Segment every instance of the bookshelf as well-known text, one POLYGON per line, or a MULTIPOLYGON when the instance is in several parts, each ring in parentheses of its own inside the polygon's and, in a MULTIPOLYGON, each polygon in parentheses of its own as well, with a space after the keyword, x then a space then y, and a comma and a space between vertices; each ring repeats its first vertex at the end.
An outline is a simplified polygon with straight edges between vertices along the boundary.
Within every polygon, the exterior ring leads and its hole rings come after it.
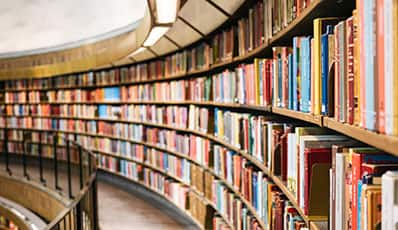
MULTIPOLYGON (((341 21, 351 14, 352 3, 338 3, 334 1, 313 0, 299 15, 270 37, 243 54, 221 57, 220 61, 197 67, 193 64, 191 70, 187 68, 159 78, 156 73, 153 78, 147 76, 143 79, 137 78, 128 78, 107 84, 93 82, 83 85, 73 81, 69 87, 44 78, 49 83, 43 88, 27 86, 21 87, 14 86, 6 87, 1 93, 19 94, 32 92, 47 93, 51 91, 81 90, 89 93, 98 89, 130 87, 132 86, 154 88, 144 92, 156 99, 143 99, 139 97, 134 99, 119 99, 115 101, 108 101, 96 98, 88 101, 75 99, 70 101, 64 100, 30 102, 27 98, 26 102, 4 102, 2 106, 38 106, 42 105, 59 106, 67 106, 65 110, 69 111, 74 106, 111 106, 108 108, 128 106, 143 106, 141 112, 150 118, 133 120, 121 118, 113 118, 99 117, 98 112, 93 112, 91 116, 69 115, 47 115, 33 114, 22 112, 22 115, 7 114, 3 113, 3 119, 13 118, 17 119, 24 118, 73 121, 81 121, 84 127, 88 122, 107 122, 115 125, 133 125, 142 126, 148 129, 156 129, 156 132, 165 130, 209 141, 212 146, 208 154, 214 154, 214 145, 220 146, 239 155, 255 173, 260 173, 277 187, 277 192, 297 213, 303 223, 311 229, 327 229, 328 215, 309 215, 285 179, 278 173, 274 172, 265 159, 260 160, 255 153, 235 144, 225 136, 217 136, 215 131, 209 128, 211 122, 215 126, 214 115, 208 115, 205 131, 199 129, 204 127, 189 128, 188 120, 182 125, 177 121, 166 122, 158 116, 173 117, 177 114, 170 115, 163 112, 156 114, 157 109, 166 111, 170 107, 191 109, 190 105, 200 109, 204 109, 209 113, 216 110, 221 110, 224 117, 225 113, 232 114, 230 119, 236 119, 246 119, 251 125, 251 118, 259 119, 272 117, 271 122, 282 123, 286 127, 290 124, 321 128, 330 135, 336 135, 336 132, 393 155, 398 156, 398 136, 382 134, 377 131, 370 131, 346 121, 338 121, 327 114, 319 114, 312 111, 304 112, 297 109, 292 109, 285 105, 279 105, 273 101, 248 103, 226 101, 224 97, 217 101, 214 97, 215 90, 210 92, 207 101, 204 96, 196 98, 181 97, 177 100, 161 100, 152 95, 158 90, 163 90, 163 87, 157 88, 153 84, 160 83, 170 84, 166 88, 172 91, 171 82, 179 82, 186 85, 200 78, 211 81, 212 86, 216 84, 217 75, 226 71, 233 72, 235 67, 243 69, 255 62, 256 58, 272 56, 274 46, 291 45, 293 37, 297 35, 312 35, 313 20, 318 17, 339 16, 341 21), (150 107, 154 106, 154 112, 148 112, 150 107)), ((213 165, 206 164, 195 159, 190 156, 157 141, 135 140, 127 135, 105 134, 100 134, 97 127, 95 132, 81 131, 75 124, 73 130, 52 130, 56 132, 92 138, 93 142, 104 139, 129 143, 151 148, 187 161, 199 167, 216 179, 247 209, 251 217, 260 228, 267 229, 267 224, 255 206, 253 200, 248 199, 241 189, 233 185, 225 176, 221 176, 216 172, 213 165)), ((217 205, 195 189, 192 185, 156 166, 142 162, 131 157, 100 149, 90 149, 100 157, 103 156, 135 163, 165 176, 187 187, 201 199, 204 205, 211 206, 230 228, 234 228, 234 224, 226 213, 218 212, 217 205)), ((182 49, 190 52, 193 48, 211 40, 214 35, 223 33, 229 24, 236 24, 241 19, 247 17, 247 9, 255 5, 259 1, 245 1, 245 7, 240 8, 227 22, 198 42, 192 45, 182 49)), ((35 127, 30 128, 9 126, 4 120, 4 126, 11 128, 15 131, 22 130, 38 131, 42 129, 35 127)), ((101 167, 103 171, 126 177, 124 174, 101 167)), ((159 61, 159 58, 139 63, 138 65, 159 61)), ((100 70, 97 72, 119 70, 117 66, 110 69, 100 70)), ((148 187, 145 183, 135 180, 131 180, 143 186, 148 187)), ((166 58, 177 54, 176 53, 165 54, 166 58)), ((239 135, 245 132, 243 128, 238 130, 239 135)), ((169 199, 164 194, 154 190, 161 196, 169 199)), ((190 120, 188 111, 184 119, 190 120)), ((127 118, 136 116, 128 113, 127 118)), ((280 96, 272 94, 273 99, 280 96)), ((187 87, 187 91, 196 89, 187 87)), ((123 66, 120 68, 130 68, 130 66, 123 66)), ((226 129, 230 127, 223 123, 226 129)), ((202 119, 201 114, 197 119, 202 119)), ((248 134, 252 131, 249 127, 248 134)))

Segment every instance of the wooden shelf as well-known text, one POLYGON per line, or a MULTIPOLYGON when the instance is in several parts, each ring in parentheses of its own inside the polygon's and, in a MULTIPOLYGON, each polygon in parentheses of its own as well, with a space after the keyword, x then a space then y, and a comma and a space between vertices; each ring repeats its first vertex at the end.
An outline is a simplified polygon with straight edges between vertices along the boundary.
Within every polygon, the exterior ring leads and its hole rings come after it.
POLYGON ((386 152, 391 153, 398 156, 398 137, 394 136, 390 136, 381 134, 364 129, 357 126, 341 123, 332 118, 325 117, 323 118, 324 126, 326 127, 356 139, 364 143, 368 144, 386 152))
POLYGON ((307 113, 305 113, 297 111, 281 108, 276 107, 272 107, 272 113, 278 114, 281 115, 300 120, 318 125, 318 126, 322 126, 322 117, 321 115, 317 116, 307 113))

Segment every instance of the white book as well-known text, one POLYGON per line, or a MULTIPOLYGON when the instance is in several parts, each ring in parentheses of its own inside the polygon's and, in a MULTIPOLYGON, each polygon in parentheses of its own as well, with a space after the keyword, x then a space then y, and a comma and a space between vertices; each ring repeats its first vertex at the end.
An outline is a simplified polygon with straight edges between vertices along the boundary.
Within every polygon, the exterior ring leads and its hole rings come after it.
POLYGON ((288 160, 287 165, 287 178, 288 188, 294 195, 297 200, 297 192, 296 188, 297 184, 296 185, 297 171, 297 167, 296 169, 297 161, 296 134, 294 133, 288 133, 287 141, 288 143, 288 151, 287 156, 288 160))
POLYGON ((398 171, 387 171, 382 177, 382 230, 396 230, 398 227, 398 171))
POLYGON ((335 228, 338 229, 344 229, 345 217, 345 175, 346 161, 346 157, 349 155, 346 153, 337 153, 336 156, 336 175, 336 185, 335 189, 336 189, 335 193, 336 195, 335 206, 336 210, 335 215, 335 228))

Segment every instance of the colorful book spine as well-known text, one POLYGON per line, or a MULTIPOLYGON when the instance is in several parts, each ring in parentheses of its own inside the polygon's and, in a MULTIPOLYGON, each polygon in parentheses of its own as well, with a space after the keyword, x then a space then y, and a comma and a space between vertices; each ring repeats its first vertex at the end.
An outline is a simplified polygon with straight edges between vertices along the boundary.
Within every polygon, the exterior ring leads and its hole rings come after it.
POLYGON ((311 64, 310 60, 311 46, 311 38, 309 37, 303 37, 301 40, 300 48, 301 72, 301 87, 300 108, 301 112, 310 113, 311 95, 311 83, 310 85, 311 79, 311 64))
POLYGON ((365 57, 364 62, 366 74, 365 77, 365 83, 366 93, 365 98, 366 102, 365 111, 365 125, 366 129, 370 130, 375 131, 376 125, 376 107, 375 96, 377 91, 375 91, 376 77, 375 69, 376 59, 376 53, 375 49, 376 45, 376 29, 375 25, 376 19, 375 20, 376 10, 376 0, 370 0, 368 1, 364 1, 363 9, 364 11, 364 27, 363 33, 365 37, 364 40, 364 46, 363 46, 365 57))
POLYGON ((385 96, 384 98, 385 91, 384 86, 385 88, 384 65, 385 65, 384 60, 385 57, 384 52, 384 39, 385 41, 384 34, 384 0, 378 0, 376 8, 376 42, 377 40, 376 49, 376 64, 377 80, 376 84, 377 88, 377 95, 375 95, 377 99, 377 115, 376 113, 377 119, 377 130, 381 133, 385 133, 385 96))

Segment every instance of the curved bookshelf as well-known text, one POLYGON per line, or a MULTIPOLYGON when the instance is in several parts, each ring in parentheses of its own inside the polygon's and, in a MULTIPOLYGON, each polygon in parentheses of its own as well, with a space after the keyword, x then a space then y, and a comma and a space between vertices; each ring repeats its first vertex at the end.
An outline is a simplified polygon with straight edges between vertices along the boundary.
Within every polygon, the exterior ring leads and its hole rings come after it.
MULTIPOLYGON (((127 105, 133 104, 142 105, 177 105, 186 106, 193 105, 207 107, 213 107, 261 113, 267 113, 271 115, 279 115, 285 117, 292 118, 336 131, 348 136, 385 151, 398 156, 398 137, 385 135, 374 132, 368 131, 359 127, 345 124, 338 122, 332 118, 320 115, 316 116, 309 113, 304 113, 278 107, 220 103, 209 101, 185 101, 134 101, 102 102, 98 101, 94 102, 69 102, 5 103, 7 105, 15 105, 19 104, 32 105, 46 104, 55 105, 127 105)), ((277 44, 282 40, 287 39, 292 36, 300 34, 297 30, 305 25, 312 24, 312 20, 324 14, 321 11, 327 10, 325 6, 329 4, 335 4, 330 1, 315 0, 296 18, 286 27, 274 35, 263 44, 241 56, 234 57, 212 65, 208 68, 191 71, 170 76, 164 78, 143 80, 131 82, 124 82, 107 84, 80 86, 51 87, 39 89, 34 88, 18 89, 7 89, 2 92, 27 91, 38 91, 72 89, 88 89, 103 88, 113 86, 119 86, 140 84, 191 78, 203 75, 209 75, 223 69, 232 68, 241 63, 250 61, 256 57, 260 57, 266 53, 271 51, 271 47, 277 44)), ((221 145, 239 154, 260 170, 272 180, 286 196, 311 229, 318 226, 318 222, 325 219, 310 218, 304 214, 295 197, 288 189, 282 179, 275 175, 261 162, 253 156, 246 152, 229 143, 220 137, 210 134, 169 125, 139 121, 121 120, 102 118, 55 116, 27 115, 6 117, 25 117, 46 118, 102 121, 133 124, 140 124, 146 126, 161 128, 196 135, 221 145)), ((244 202, 259 222, 262 228, 266 228, 264 224, 257 214, 250 202, 244 199, 243 195, 223 178, 219 176, 210 168, 192 159, 188 156, 153 144, 110 135, 71 131, 53 130, 57 132, 90 136, 126 141, 157 149, 187 160, 200 166, 217 178, 232 191, 238 197, 244 202)), ((93 149, 96 153, 139 163, 133 159, 124 156, 93 149)), ((23 130, 39 130, 33 128, 23 130)), ((105 170, 118 175, 118 173, 105 170)))
MULTIPOLYGON (((174 126, 160 125, 155 123, 141 122, 136 122, 139 124, 178 131, 192 134, 206 138, 231 150, 239 154, 250 162, 267 175, 281 190, 286 196, 308 225, 313 221, 321 221, 325 220, 317 218, 313 219, 306 216, 301 208, 298 204, 294 196, 287 188, 284 182, 279 177, 274 175, 264 164, 250 154, 219 138, 213 135, 193 130, 173 127, 174 126)), ((53 130, 54 132, 67 133, 90 136, 93 137, 99 137, 125 141, 142 145, 172 154, 179 157, 184 158, 195 164, 199 165, 219 179, 236 195, 242 200, 263 227, 264 225, 251 205, 243 196, 243 195, 232 186, 223 178, 222 178, 211 169, 183 154, 163 148, 153 144, 114 136, 110 135, 96 134, 81 132, 67 131, 53 130)), ((147 167, 169 176, 175 180, 174 176, 168 174, 161 169, 159 169, 153 166, 125 156, 98 150, 96 149, 91 149, 91 151, 101 154, 141 164, 147 167)), ((22 130, 41 131, 45 130, 31 129, 24 129, 22 130)), ((176 180, 183 183, 185 183, 176 177, 176 180)))

